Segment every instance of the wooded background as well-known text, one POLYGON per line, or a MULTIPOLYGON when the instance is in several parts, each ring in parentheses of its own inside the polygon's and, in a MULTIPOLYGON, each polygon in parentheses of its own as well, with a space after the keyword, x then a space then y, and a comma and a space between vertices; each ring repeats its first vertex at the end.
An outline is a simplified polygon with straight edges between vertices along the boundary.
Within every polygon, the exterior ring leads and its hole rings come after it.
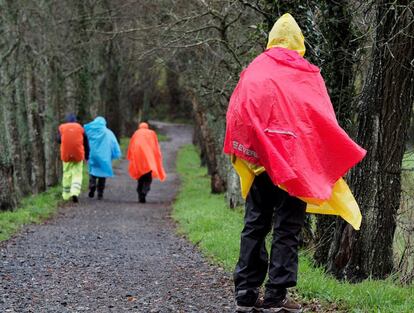
POLYGON ((268 32, 277 18, 285 12, 291 12, 303 30, 307 47, 306 58, 321 68, 340 124, 368 153, 365 159, 346 177, 360 205, 364 217, 361 231, 357 232, 338 218, 322 216, 309 218, 304 242, 313 248, 315 262, 339 278, 356 281, 370 277, 384 278, 395 272, 405 284, 414 281, 413 209, 414 179, 409 167, 403 169, 403 162, 414 145, 414 131, 411 125, 414 96, 414 1, 397 1, 345 1, 195 0, 0 0, 0 210, 14 209, 23 196, 41 192, 59 183, 61 168, 56 138, 58 126, 68 112, 75 112, 83 124, 98 115, 104 116, 117 137, 130 136, 140 120, 154 118, 195 124, 194 143, 199 146, 202 159, 211 177, 211 191, 217 193, 226 192, 229 208, 242 205, 238 178, 222 151, 227 105, 242 69, 265 48, 268 32))

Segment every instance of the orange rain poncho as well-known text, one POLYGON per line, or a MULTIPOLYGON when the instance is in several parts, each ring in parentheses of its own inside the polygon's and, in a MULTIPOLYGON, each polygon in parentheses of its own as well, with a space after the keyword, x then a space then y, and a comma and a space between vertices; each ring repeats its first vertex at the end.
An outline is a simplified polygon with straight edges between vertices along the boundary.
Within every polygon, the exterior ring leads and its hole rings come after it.
POLYGON ((129 173, 132 178, 136 180, 148 172, 152 171, 152 177, 157 178, 164 182, 166 175, 162 163, 162 156, 158 142, 157 136, 154 131, 149 129, 147 123, 141 123, 138 130, 135 132, 130 141, 127 154, 127 159, 130 161, 129 166, 129 173))

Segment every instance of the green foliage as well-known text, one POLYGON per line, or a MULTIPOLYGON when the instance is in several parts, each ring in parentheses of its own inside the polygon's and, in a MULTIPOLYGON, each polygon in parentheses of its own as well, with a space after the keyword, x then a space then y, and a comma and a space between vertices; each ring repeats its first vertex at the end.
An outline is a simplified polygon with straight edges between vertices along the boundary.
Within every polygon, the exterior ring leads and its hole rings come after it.
POLYGON ((0 212, 0 241, 7 240, 15 233, 21 229, 25 224, 38 223, 51 216, 55 212, 58 205, 61 201, 61 187, 54 187, 45 192, 35 196, 30 196, 23 199, 18 209, 14 211, 10 211, 0 212))
POLYGON ((311 262, 311 257, 306 255, 301 255, 298 290, 300 295, 306 299, 318 298, 324 301, 336 303, 346 308, 346 312, 402 312, 406 313, 413 312, 414 306, 414 286, 406 287, 395 285, 391 279, 383 281, 367 280, 361 283, 355 284, 351 284, 347 282, 340 282, 324 273, 323 269, 314 268, 311 262))
POLYGON ((131 138, 126 137, 122 137, 120 140, 120 146, 122 154, 122 155, 125 159, 127 152, 128 147, 130 139, 131 138))
POLYGON ((222 195, 212 194, 208 192, 210 189, 210 181, 205 168, 200 168, 200 161, 194 147, 192 146, 187 146, 178 153, 177 169, 180 175, 182 181, 181 190, 174 205, 174 211, 173 216, 180 224, 180 232, 187 234, 192 243, 197 243, 206 254, 224 266, 228 270, 234 266, 237 260, 239 245, 238 238, 243 225, 240 210, 231 210, 227 209, 222 195))
MULTIPOLYGON (((173 217, 179 222, 179 231, 187 236, 194 243, 199 246, 204 254, 223 266, 228 271, 232 271, 236 263, 239 251, 239 240, 243 222, 243 213, 242 209, 230 210, 226 207, 223 195, 215 195, 208 193, 210 181, 206 169, 199 166, 200 162, 196 149, 192 146, 187 146, 179 152, 177 163, 177 169, 182 180, 181 190, 174 205, 173 217)), ((348 312, 401 312, 408 313, 414 311, 414 286, 402 287, 395 284, 390 279, 385 281, 374 281, 368 280, 358 284, 352 284, 338 281, 324 273, 322 269, 316 268, 312 265, 311 258, 307 253, 303 252, 300 257, 300 264, 298 293, 304 300, 318 299, 324 303, 335 303, 348 312)))
POLYGON ((403 169, 414 169, 414 152, 409 152, 411 153, 406 153, 403 159, 403 166, 402 164, 403 169))
MULTIPOLYGON (((36 223, 40 223, 46 219, 51 217, 57 210, 59 205, 63 203, 61 196, 61 186, 59 185, 51 188, 44 192, 39 194, 26 197, 22 199, 19 206, 16 210, 0 212, 0 241, 6 240, 16 233, 25 225, 36 223)), ((83 172, 82 189, 85 190, 88 184, 88 175, 86 164, 83 168, 83 172)))
POLYGON ((158 78, 156 82, 156 86, 157 90, 161 93, 165 93, 168 91, 167 88, 167 69, 163 65, 162 63, 158 63, 157 65, 158 69, 158 78))
POLYGON ((401 180, 402 180, 402 194, 401 203, 397 218, 397 227, 394 238, 395 264, 398 264, 398 269, 399 279, 404 282, 413 282, 414 278, 412 274, 414 270, 414 233, 412 230, 414 226, 414 152, 405 154, 402 165, 403 169, 401 180))
POLYGON ((158 133, 157 135, 159 143, 160 142, 166 141, 170 140, 167 138, 169 137, 163 134, 158 133))

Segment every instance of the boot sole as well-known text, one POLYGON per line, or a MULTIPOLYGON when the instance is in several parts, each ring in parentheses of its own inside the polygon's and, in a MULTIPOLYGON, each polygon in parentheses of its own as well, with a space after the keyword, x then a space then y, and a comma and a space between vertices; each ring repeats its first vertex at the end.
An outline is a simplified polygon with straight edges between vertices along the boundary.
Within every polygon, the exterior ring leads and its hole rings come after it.
POLYGON ((278 308, 265 309, 261 308, 255 308, 255 311, 253 312, 268 313, 302 313, 302 309, 296 309, 278 308))
POLYGON ((240 306, 236 306, 236 313, 254 313, 256 312, 254 307, 248 307, 240 306))

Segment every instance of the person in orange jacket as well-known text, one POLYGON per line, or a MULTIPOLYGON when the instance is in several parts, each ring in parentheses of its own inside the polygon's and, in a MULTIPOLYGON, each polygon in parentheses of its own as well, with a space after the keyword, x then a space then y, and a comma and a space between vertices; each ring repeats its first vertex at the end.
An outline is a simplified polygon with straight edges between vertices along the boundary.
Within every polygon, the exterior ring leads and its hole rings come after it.
POLYGON ((77 203, 81 191, 83 164, 83 160, 88 160, 89 154, 89 144, 83 128, 77 121, 75 114, 71 113, 66 116, 65 122, 59 126, 58 142, 61 144, 60 150, 61 154, 61 159, 63 163, 63 174, 62 183, 63 187, 62 196, 65 201, 71 198, 73 202, 77 203))
POLYGON ((147 194, 150 190, 151 183, 153 178, 157 178, 161 181, 165 181, 166 177, 162 162, 162 156, 157 137, 155 131, 149 129, 148 123, 139 123, 139 128, 135 132, 130 141, 127 154, 127 158, 129 161, 129 173, 132 178, 138 182, 137 187, 138 197, 139 203, 145 203, 147 194))

